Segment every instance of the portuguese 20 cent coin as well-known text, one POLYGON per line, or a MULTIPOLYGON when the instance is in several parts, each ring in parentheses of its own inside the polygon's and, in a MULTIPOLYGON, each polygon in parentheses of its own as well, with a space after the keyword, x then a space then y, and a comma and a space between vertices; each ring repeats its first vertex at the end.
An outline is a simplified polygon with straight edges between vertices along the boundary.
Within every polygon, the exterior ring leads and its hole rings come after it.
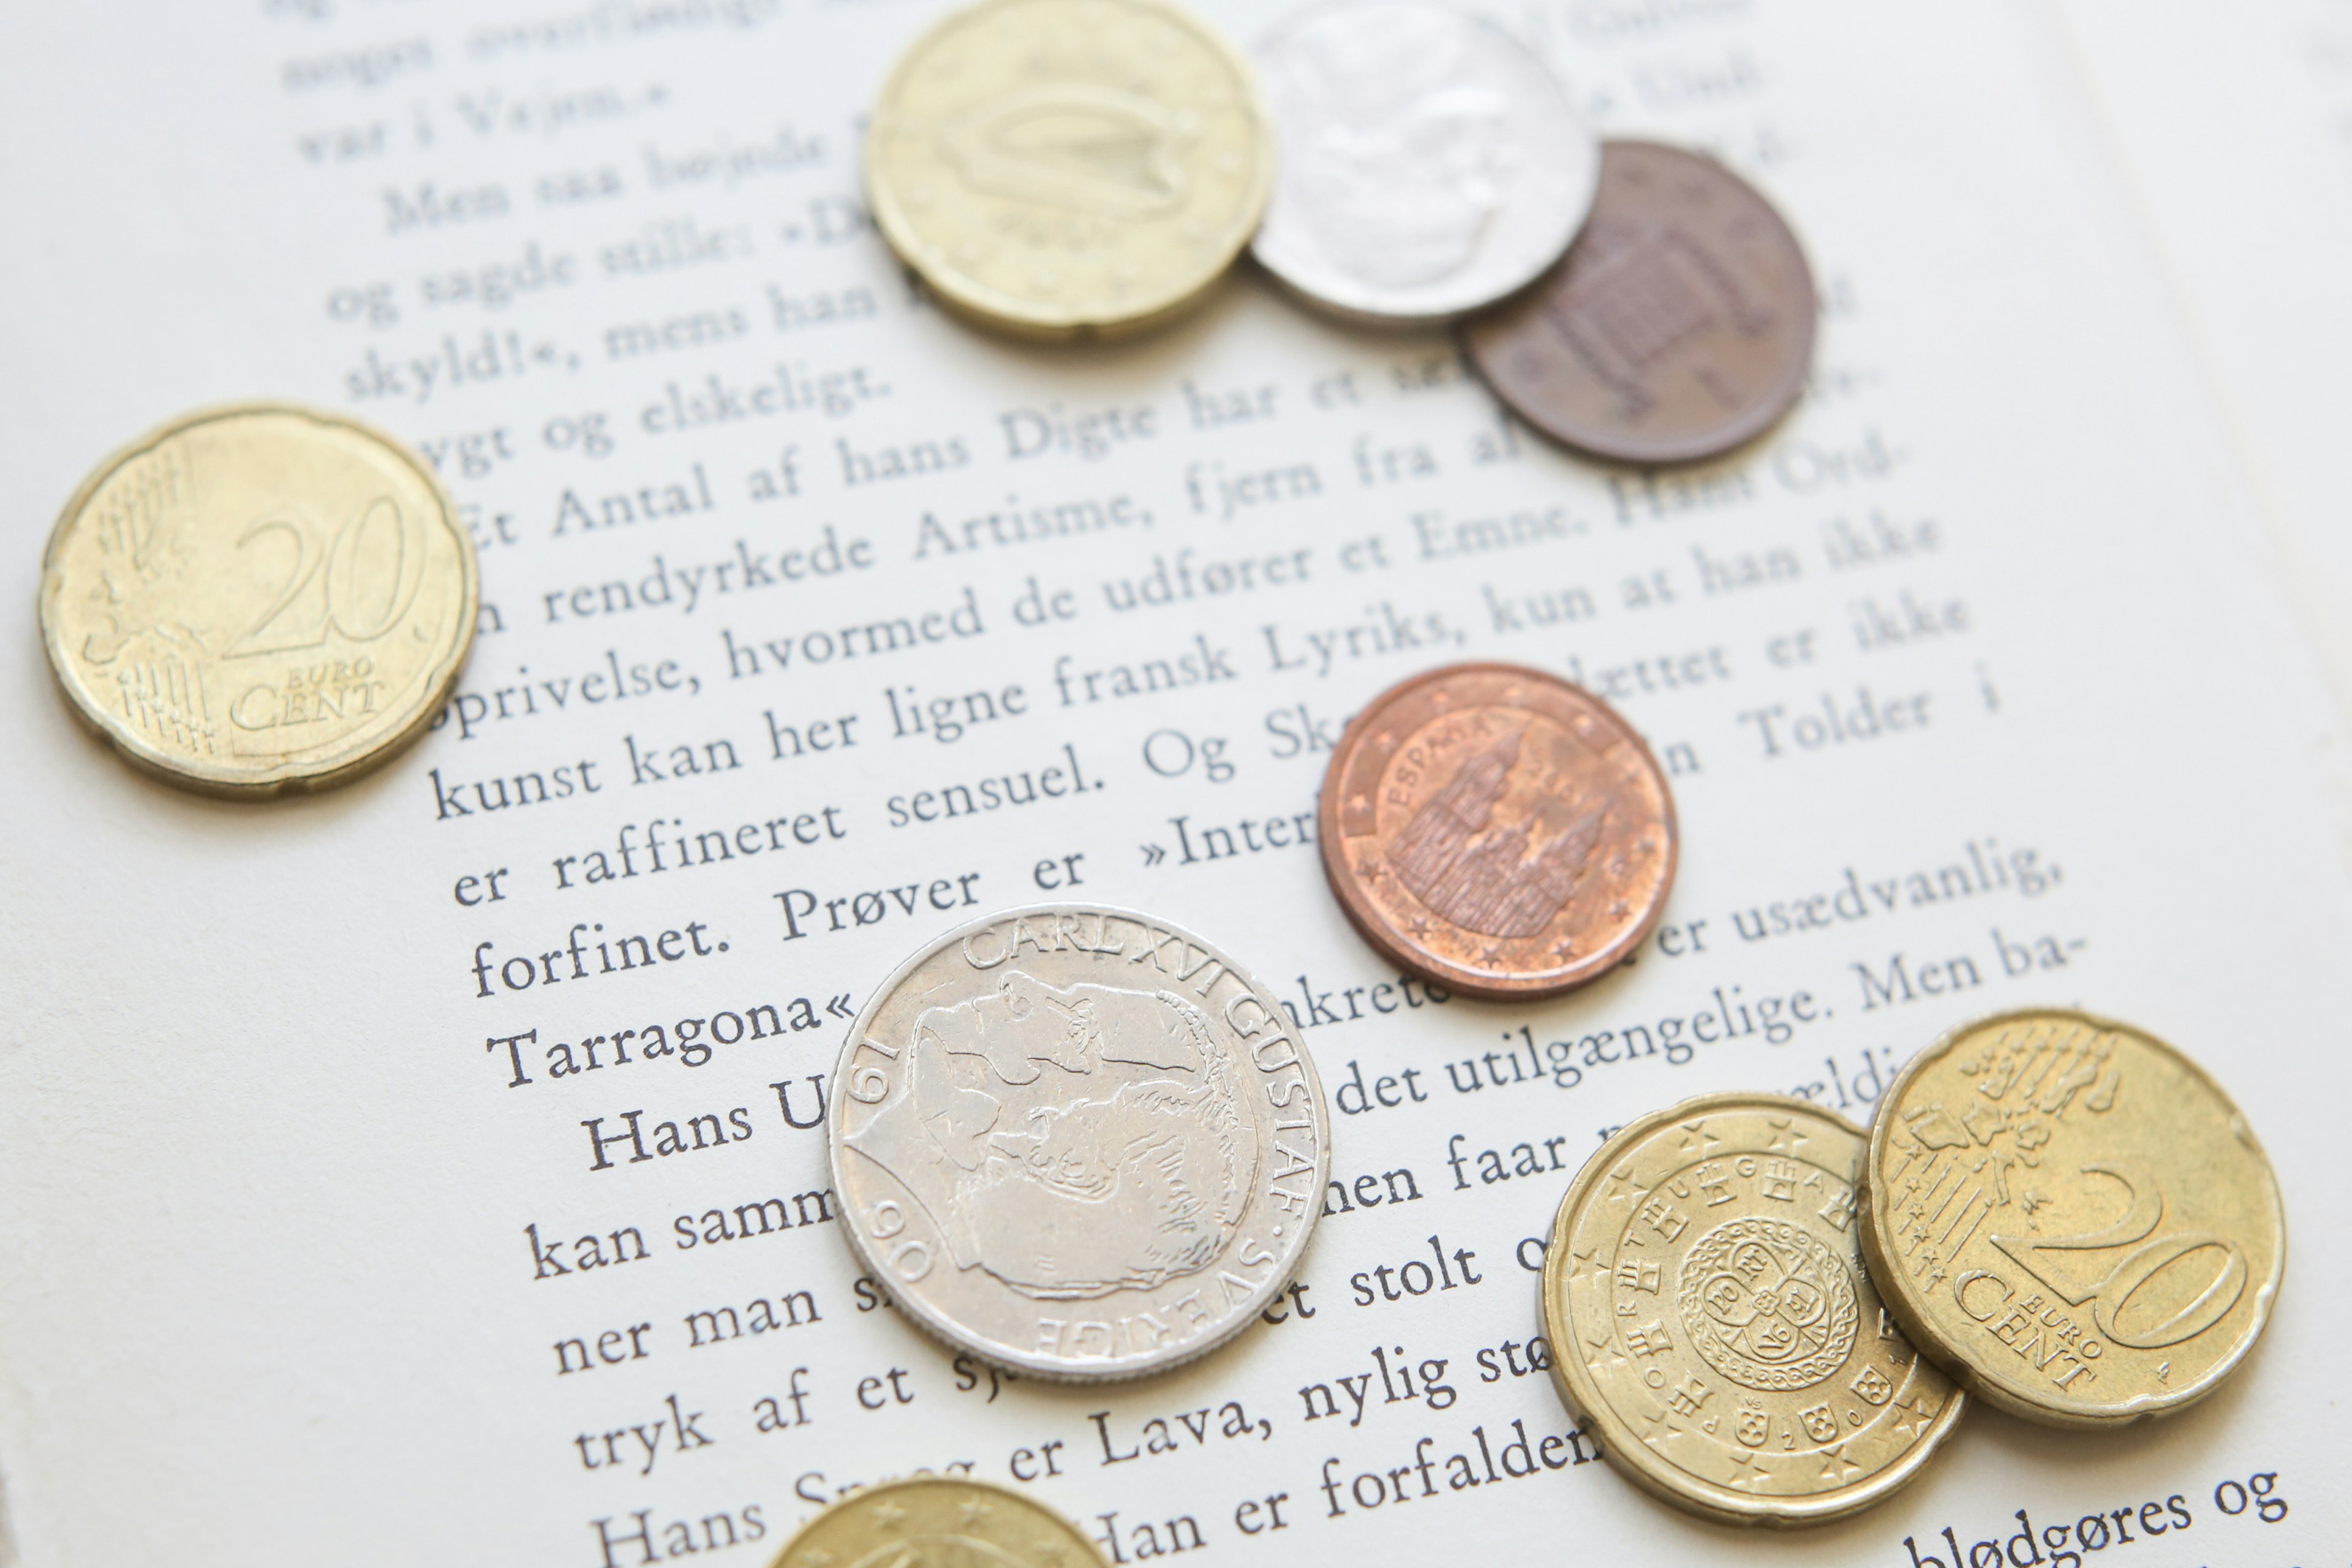
POLYGON ((866 1487, 821 1511, 798 1531, 776 1558, 772 1568, 1099 1568, 1102 1560, 1091 1542, 1068 1521, 1019 1490, 957 1477, 925 1477, 866 1487))
POLYGON ((2286 1238, 2281 1195, 2265 1153, 2237 1108, 2210 1075, 2175 1048, 2130 1026, 2069 1010, 2031 1010, 1998 1016, 1955 1029, 1908 1063, 1883 1097, 1872 1133, 1863 1229, 1865 1255, 1895 1315, 1921 1347, 1985 1401, 2027 1419, 2062 1426, 2105 1427, 2173 1412, 2210 1394, 2240 1364, 2267 1323, 2282 1279, 2286 1238))
POLYGON ((1600 699, 1546 671, 1505 664, 1473 663, 1443 668, 1412 678, 1377 697, 1348 725, 1325 775, 1318 815, 1324 867, 1332 889, 1359 931, 1391 961, 1459 992, 1493 1000, 1556 995, 1600 976, 1634 951, 1660 917, 1675 875, 1678 836, 1666 776, 1633 727, 1600 699))
POLYGON ((1731 172, 1705 155, 1650 142, 1613 141, 1603 145, 1597 198, 1580 236, 1554 269, 1525 293, 1462 327, 1469 356, 1494 391, 1528 423, 1570 447, 1606 459, 1643 465, 1696 460, 1724 453, 1766 430, 1795 402, 1804 387, 1812 354, 1817 308, 1812 275, 1794 234, 1765 198, 1731 172))
POLYGON ((1026 335, 1060 339, 1148 327, 1192 303, 1229 268, 1260 222, 1275 176, 1275 142, 1251 66, 1205 23, 1168 0, 985 0, 941 18, 906 51, 881 89, 867 133, 865 174, 877 226, 902 259, 947 303, 985 325, 1026 335))
POLYGON ((1559 1211, 1545 1257, 1542 1300, 1555 1380, 1567 1405, 1598 1430, 1601 1452, 1624 1476, 1665 1502, 1719 1521, 1786 1527, 1832 1521, 1873 1505, 1911 1480, 1958 1422, 1966 1397, 1936 1365, 1921 1358, 1885 1310, 1859 1256, 1857 1200, 1867 1142, 1859 1129, 1807 1100, 1767 1094, 1712 1094, 1643 1117, 1610 1138, 1575 1177, 1559 1211))
POLYGON ((169 424, 106 459, 68 501, 48 541, 40 596, 40 624, 53 670, 74 711, 134 764, 169 783, 213 795, 255 797, 333 786, 384 762, 418 736, 445 700, 469 648, 478 614, 477 566, 472 541, 431 471, 391 439, 341 416, 286 405, 249 405, 204 411, 169 424))
POLYGON ((1591 206, 1600 170, 1600 145, 1549 69, 1533 52, 1491 23, 1432 0, 1338 0, 1290 15, 1255 45, 1282 144, 1275 195, 1251 247, 1258 262, 1310 302, 1344 316, 1376 323, 1430 324, 1490 305, 1530 283, 1560 258, 1591 206))
POLYGON ((1066 903, 1003 911, 947 933, 915 954, 878 987, 854 1022, 835 1073, 827 1142, 845 1227, 859 1262, 911 1320, 950 1345, 995 1364, 1051 1380, 1096 1381, 1150 1374, 1203 1355, 1244 1330, 1290 1282, 1321 1210, 1329 1159, 1329 1115, 1315 1068, 1280 1002, 1226 953, 1171 922, 1119 909, 1066 903))

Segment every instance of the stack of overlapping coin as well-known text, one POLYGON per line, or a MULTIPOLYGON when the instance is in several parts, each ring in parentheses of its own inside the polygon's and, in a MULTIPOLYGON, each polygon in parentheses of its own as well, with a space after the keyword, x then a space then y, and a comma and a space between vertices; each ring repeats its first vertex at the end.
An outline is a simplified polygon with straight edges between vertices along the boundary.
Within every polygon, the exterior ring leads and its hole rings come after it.
POLYGON ((1908 1480, 1958 1422, 1966 1390, 2014 1415, 2054 1426, 2105 1428, 2173 1412, 2208 1394, 2241 1363, 2265 1326, 2284 1272, 2284 1218, 2272 1168, 2242 1116, 2212 1079, 2179 1052, 2132 1026, 2063 1009, 2007 1014, 1958 1028, 1916 1056, 1886 1090, 1869 1135, 1808 1101, 1770 1095, 1711 1095, 1650 1114, 1612 1136, 1572 1181, 1545 1256, 1544 1314, 1562 1398, 1601 1433, 1603 1455, 1638 1485, 1678 1507, 1728 1522, 1791 1525, 1838 1518, 1878 1501, 1908 1480))
POLYGON ((1333 0, 1290 16, 1258 41, 1256 68, 1171 0, 984 0, 938 23, 909 47, 880 91, 866 148, 868 194, 881 233, 943 301, 981 324, 1018 334, 1065 339, 1118 334, 1160 324, 1201 300, 1246 246, 1266 270, 1315 308, 1368 325, 1429 326, 1461 321, 1466 353, 1496 394, 1536 429, 1600 458, 1645 464, 1691 460, 1725 452, 1767 429, 1801 395, 1811 353, 1816 297, 1801 248, 1763 196, 1708 157, 1648 142, 1599 142, 1540 59, 1495 26, 1428 0, 1333 0))

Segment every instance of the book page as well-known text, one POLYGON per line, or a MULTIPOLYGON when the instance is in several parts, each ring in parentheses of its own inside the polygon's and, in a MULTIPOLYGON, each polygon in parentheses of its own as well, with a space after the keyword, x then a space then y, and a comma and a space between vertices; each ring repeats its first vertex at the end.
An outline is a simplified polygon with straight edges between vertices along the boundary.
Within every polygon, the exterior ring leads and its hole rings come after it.
POLYGON ((2291 588, 2313 625, 2340 704, 2352 711, 2352 542, 2334 454, 2340 446, 2343 367, 2352 357, 2352 312, 2345 307, 2340 259, 2352 246, 2352 6, 2336 0, 2263 0, 2228 6, 2063 0, 2061 6, 2144 209, 2261 495, 2279 527, 2291 588))
MULTIPOLYGON (((0 142, 16 226, 0 258, 13 531, 0 596, 23 616, 5 669, 8 1008, 0 1058, 0 1492, 21 1563, 763 1563, 815 1510, 857 1487, 928 1469, 1017 1485, 1085 1526, 1111 1563, 1484 1560, 1919 1564, 2302 1562, 2352 1531, 2327 1456, 2351 1450, 2333 1215, 2352 910, 2312 757, 2338 732, 2259 516, 2057 19, 2025 1, 1929 9, 1850 0, 1550 0, 1509 10, 1603 128, 1709 147, 1771 195, 1810 249, 1824 306, 1813 385, 1787 423, 1721 463, 1649 475, 1570 458, 1503 416, 1442 334, 1376 335, 1314 319, 1244 267, 1181 324, 1118 347, 1011 346, 930 309, 867 227, 859 196, 859 115, 931 5, 810 0, 244 0, 239 5, 19 7, 0 142), (2060 1434, 1975 1408, 1915 1487, 1859 1518, 1792 1535, 1738 1536, 1662 1508, 1600 1462, 1550 1386, 1536 1274, 1566 1184, 1611 1128, 1705 1090, 1793 1090, 1862 1122, 1905 1058, 1963 1019, 2023 1005, 2077 1005, 2132 1020, 2198 1056, 2237 1099, 2276 1164, 2296 1243, 2269 1334, 2227 1388, 2175 1419, 2112 1436, 2060 1434), (1163 914, 1234 952, 1284 999, 1333 1100, 1332 1185, 1297 1286, 1227 1349, 1167 1377, 1097 1388, 1009 1381, 917 1332, 844 1245, 819 1115, 849 1016, 901 959, 957 921, 1045 899, 1090 899, 1163 914), (299 398, 380 424, 429 458, 464 508, 481 555, 481 630, 456 696, 417 749, 347 789, 258 806, 196 799, 138 776, 74 724, 46 668, 31 615, 47 520, 101 455, 183 408, 253 395, 299 398), (1552 1003, 1475 1004, 1384 966, 1328 896, 1312 832, 1320 771, 1348 716, 1397 679, 1465 658, 1519 660, 1580 682, 1623 710, 1670 771, 1683 832, 1679 882, 1637 963, 1552 1003)), ((1222 0, 1209 13, 1245 37, 1269 8, 1222 0)))

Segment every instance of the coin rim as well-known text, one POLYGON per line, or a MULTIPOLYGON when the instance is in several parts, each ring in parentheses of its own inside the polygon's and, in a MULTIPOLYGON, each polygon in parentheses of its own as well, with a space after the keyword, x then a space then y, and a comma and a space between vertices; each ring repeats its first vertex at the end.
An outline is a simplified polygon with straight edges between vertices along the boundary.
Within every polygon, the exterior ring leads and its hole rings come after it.
POLYGON ((897 193, 878 173, 875 142, 891 114, 887 107, 921 54, 943 35, 990 12, 1041 0, 976 0, 941 14, 898 54, 873 99, 875 109, 860 144, 862 184, 877 226, 897 258, 919 275, 939 301, 971 323, 1018 337, 1052 342, 1120 337, 1153 331, 1200 306, 1249 245, 1272 197, 1277 165, 1276 129, 1254 63, 1212 21, 1171 0, 1116 0, 1116 4, 1154 13, 1197 36, 1231 66, 1240 85, 1243 104, 1257 126, 1252 192, 1219 257, 1192 284, 1132 310, 1112 314, 1084 308, 1052 309, 983 287, 960 269, 927 258, 897 193))
POLYGON ((108 454, 75 489, 53 525, 45 547, 37 603, 39 623, 51 675, 71 714, 142 773, 174 786, 217 798, 251 801, 330 790, 383 766, 417 742, 441 710, 469 656, 479 617, 478 563, 470 533, 459 524, 455 502, 433 468, 404 443, 372 426, 339 414, 279 400, 249 400, 206 405, 174 417, 108 454), (439 506, 441 521, 457 542, 462 576, 460 633, 437 676, 428 666, 426 695, 411 721, 364 751, 330 768, 284 763, 262 774, 228 776, 206 770, 208 765, 166 755, 119 727, 66 676, 72 652, 63 646, 58 601, 66 587, 60 556, 92 496, 126 464, 194 427, 255 415, 283 415, 318 425, 334 426, 378 444, 413 470, 439 506))
MULTIPOLYGON (((1591 174, 1581 204, 1566 225, 1559 242, 1544 259, 1517 271, 1507 281, 1455 302, 1414 310, 1384 309, 1369 289, 1359 289, 1346 297, 1316 287, 1271 257, 1265 247, 1265 225, 1280 190, 1278 172, 1259 225, 1249 244, 1250 256, 1265 273, 1302 303, 1343 321, 1365 327, 1407 329, 1441 327, 1511 300, 1551 271, 1582 231, 1598 196, 1602 142, 1549 62, 1519 36, 1486 16, 1432 0, 1318 0, 1287 15, 1260 34, 1249 50, 1264 75, 1264 59, 1279 38, 1327 15, 1342 15, 1373 5, 1421 11, 1472 25, 1525 58, 1553 89, 1558 107, 1582 133, 1591 153, 1591 174)), ((1278 147, 1288 134, 1276 114, 1272 123, 1278 147)))
POLYGON ((1949 1398, 1916 1443, 1891 1465, 1861 1482, 1799 1499, 1762 1499, 1696 1479, 1644 1468, 1649 1452, 1626 1421, 1590 1379, 1573 1348, 1578 1342, 1566 1303, 1566 1280, 1574 1218, 1580 1205, 1611 1165, 1649 1132, 1675 1121, 1726 1110, 1796 1111, 1822 1118, 1866 1143, 1864 1129, 1813 1100, 1772 1093, 1733 1090, 1702 1094, 1650 1113, 1622 1127, 1589 1157, 1571 1182, 1555 1215, 1541 1279, 1543 1324, 1551 1346, 1552 1379, 1565 1405, 1588 1426, 1600 1427, 1600 1450, 1620 1474, 1661 1500, 1717 1522, 1782 1529, 1828 1522, 1861 1512, 1913 1482, 1955 1426, 1968 1405, 1967 1393, 1955 1382, 1949 1398))
MULTIPOLYGON (((1638 147, 1671 153, 1700 163, 1726 176, 1754 197, 1772 219, 1796 256, 1805 291, 1801 348, 1769 398, 1759 399, 1755 412, 1739 420, 1720 425, 1701 435, 1673 440, 1601 440, 1580 427, 1568 427, 1520 405, 1490 372, 1475 336, 1483 315, 1463 320, 1457 331, 1462 351, 1489 392, 1513 415, 1557 443, 1584 456, 1623 465, 1653 467, 1701 462, 1727 456, 1773 429, 1802 402, 1819 344, 1820 288, 1809 254, 1780 207, 1742 174, 1703 151, 1639 137, 1604 139, 1601 144, 1604 175, 1608 151, 1614 146, 1638 147)), ((1517 303, 1523 296, 1545 289, 1552 271, 1569 263, 1567 253, 1526 289, 1492 308, 1496 313, 1517 303)))
MULTIPOLYGON (((851 1214, 843 1163, 846 1098, 839 1091, 844 1076, 873 1016, 914 970, 955 942, 972 933, 1014 919, 1062 912, 1097 912, 1179 936, 1215 956, 1229 972, 1245 979, 1275 1017, 1288 1020, 1277 999, 1250 970, 1234 964, 1230 952, 1180 923, 1118 905, 1083 900, 1012 906, 954 926, 918 948, 877 984, 859 1010, 835 1058, 826 1122, 827 1163, 835 1193, 842 1194, 843 1232, 861 1269, 883 1286, 906 1318, 950 1349, 1042 1381, 1077 1384, 1121 1383, 1160 1374, 1210 1354, 1236 1338, 1297 1278, 1323 1212, 1320 1197, 1307 1206, 1287 1266, 1277 1270, 1228 1325, 1162 1357, 1105 1369, 1081 1368, 1001 1352, 982 1344, 927 1303, 893 1287, 884 1261, 873 1253, 851 1214)), ((1333 1127, 1331 1108, 1310 1050, 1295 1025, 1286 1029, 1321 1116, 1312 1192, 1320 1195, 1328 1183, 1333 1127)))
POLYGON ((2188 1054, 2136 1025, 2072 1007, 2020 1007, 1987 1015, 1950 1028, 1907 1061, 1877 1100, 1881 1110, 1900 1103, 1900 1096, 1927 1067, 1947 1056, 1961 1040, 1994 1027, 2029 1019, 2064 1019, 2131 1037, 2173 1058, 2214 1095, 2266 1173, 2278 1224, 2273 1263, 2257 1295, 2252 1322, 2237 1345, 2194 1384, 2161 1396, 2139 1396, 2100 1411, 2039 1404, 1982 1376, 1966 1351, 1914 1304, 1908 1277, 1885 1253, 1880 1228, 1891 1222, 1879 1210, 1880 1184, 1874 1179, 1885 1160, 1892 1122, 1887 1114, 1874 1116, 1863 1174, 1862 1232, 1864 1257, 1874 1280, 1893 1281, 1894 1288, 1880 1287, 1881 1296, 1914 1345, 1972 1394, 1998 1409, 2039 1425, 2078 1430, 2109 1430, 2175 1413, 2210 1395, 2235 1372, 2266 1331, 2283 1279, 2287 1246, 2285 1206, 2273 1163, 2238 1105, 2209 1071, 2188 1054))
POLYGON ((1011 1500, 1045 1516, 1089 1554, 1087 1562, 1099 1565, 1103 1562, 1092 1541, 1061 1512, 1030 1494, 1001 1483, 962 1476, 934 1475, 904 1477, 863 1487, 825 1505, 794 1529, 780 1549, 770 1568, 794 1568, 793 1554, 798 1544, 829 1518, 897 1491, 943 1487, 968 1489, 1011 1500))
POLYGON ((1327 767, 1318 800, 1318 827, 1326 880, 1358 934, 1393 963, 1464 995, 1488 1001, 1543 1000, 1578 989, 1613 971, 1647 939, 1664 915, 1678 871, 1680 829, 1670 782, 1643 738, 1622 712, 1591 691, 1548 670, 1506 661, 1468 661, 1426 670, 1395 683, 1374 697, 1349 721, 1327 767), (1498 979, 1485 973, 1463 969, 1436 955, 1416 951, 1386 927, 1345 868, 1339 798, 1342 766, 1379 712, 1415 687, 1468 673, 1515 675, 1564 687, 1600 709, 1615 721, 1659 781, 1667 840, 1666 863, 1657 895, 1642 919, 1610 946, 1568 968, 1523 978, 1498 979))

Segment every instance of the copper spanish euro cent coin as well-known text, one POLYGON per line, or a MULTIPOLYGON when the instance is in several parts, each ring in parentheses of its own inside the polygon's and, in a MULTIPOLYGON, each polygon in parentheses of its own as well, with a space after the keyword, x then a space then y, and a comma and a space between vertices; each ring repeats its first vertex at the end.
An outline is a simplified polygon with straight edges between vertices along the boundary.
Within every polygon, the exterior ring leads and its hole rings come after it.
POLYGON ((1768 429, 1795 402, 1805 385, 1814 342, 1817 301, 1811 273, 1798 240, 1769 202, 1740 178, 1706 155, 1650 142, 1614 141, 1603 143, 1598 195, 1581 234, 1559 264, 1520 297, 1464 324, 1462 336, 1472 360, 1493 390, 1528 423, 1570 447, 1609 459, 1642 465, 1695 460, 1726 452, 1768 429))
POLYGON ((478 609, 475 548, 432 472, 392 439, 341 416, 288 405, 249 405, 198 412, 160 428, 105 460, 68 503, 47 542, 40 599, 40 624, 53 670, 74 711, 134 764, 168 782, 208 794, 254 797, 333 786, 383 763, 418 737, 443 703, 469 648, 478 609))
POLYGON ((2210 1394, 2242 1362, 2268 1322, 2283 1274, 2286 1238, 2282 1199, 2268 1159, 2238 1109, 2208 1073, 2177 1049, 2130 1026, 2065 1009, 2001 1014, 1956 1029, 1912 1059, 1883 1096, 1872 1132, 1864 1228, 1865 1254, 1891 1310, 1917 1343, 1979 1397, 2019 1416, 2054 1426, 2105 1428, 2173 1412, 2210 1394))
POLYGON ((1640 1119, 1609 1139, 1575 1177, 1558 1212, 1543 1267, 1543 1307, 1555 1380, 1567 1405, 1598 1431, 1601 1453, 1626 1478, 1672 1505, 1725 1522, 1792 1527, 1841 1518, 1878 1502, 1911 1480, 1958 1421, 1966 1397, 1939 1368, 1921 1357, 1885 1311, 1859 1256, 1857 1199, 1867 1142, 1863 1131, 1809 1101, 1774 1094, 1705 1095, 1640 1119))
POLYGON ((950 1477, 911 1479, 865 1488, 824 1510, 799 1530, 772 1562, 772 1568, 1099 1568, 1101 1558, 1087 1538, 1062 1516, 1021 1492, 999 1485, 950 1477))
POLYGON ((1327 772, 1319 803, 1323 863, 1332 889, 1359 931, 1392 962, 1465 994, 1504 1000, 1556 995, 1603 974, 1634 950, 1659 919, 1674 879, 1678 845, 1675 812, 1664 773, 1632 726, 1600 699, 1548 672, 1505 663, 1447 666, 1407 679, 1374 699, 1347 727, 1327 772))
POLYGON ((1192 304, 1230 267, 1258 225, 1274 183, 1276 142, 1251 65, 1204 21, 1170 0, 985 0, 941 17, 906 50, 879 92, 866 135, 866 183, 877 226, 897 253, 947 304, 985 325, 1022 335, 1063 339, 1147 328, 1192 304))
POLYGON ((944 934, 885 979, 854 1022, 835 1070, 827 1139, 845 1231, 862 1268, 888 1289, 905 1315, 956 1349, 1031 1375, 1070 1382, 1152 1374, 1206 1353, 1245 1329, 1292 1279, 1322 1205, 1329 1158, 1328 1107, 1313 1064, 1281 1004, 1224 952, 1180 927, 1144 913, 1064 903, 1000 912, 944 934))

